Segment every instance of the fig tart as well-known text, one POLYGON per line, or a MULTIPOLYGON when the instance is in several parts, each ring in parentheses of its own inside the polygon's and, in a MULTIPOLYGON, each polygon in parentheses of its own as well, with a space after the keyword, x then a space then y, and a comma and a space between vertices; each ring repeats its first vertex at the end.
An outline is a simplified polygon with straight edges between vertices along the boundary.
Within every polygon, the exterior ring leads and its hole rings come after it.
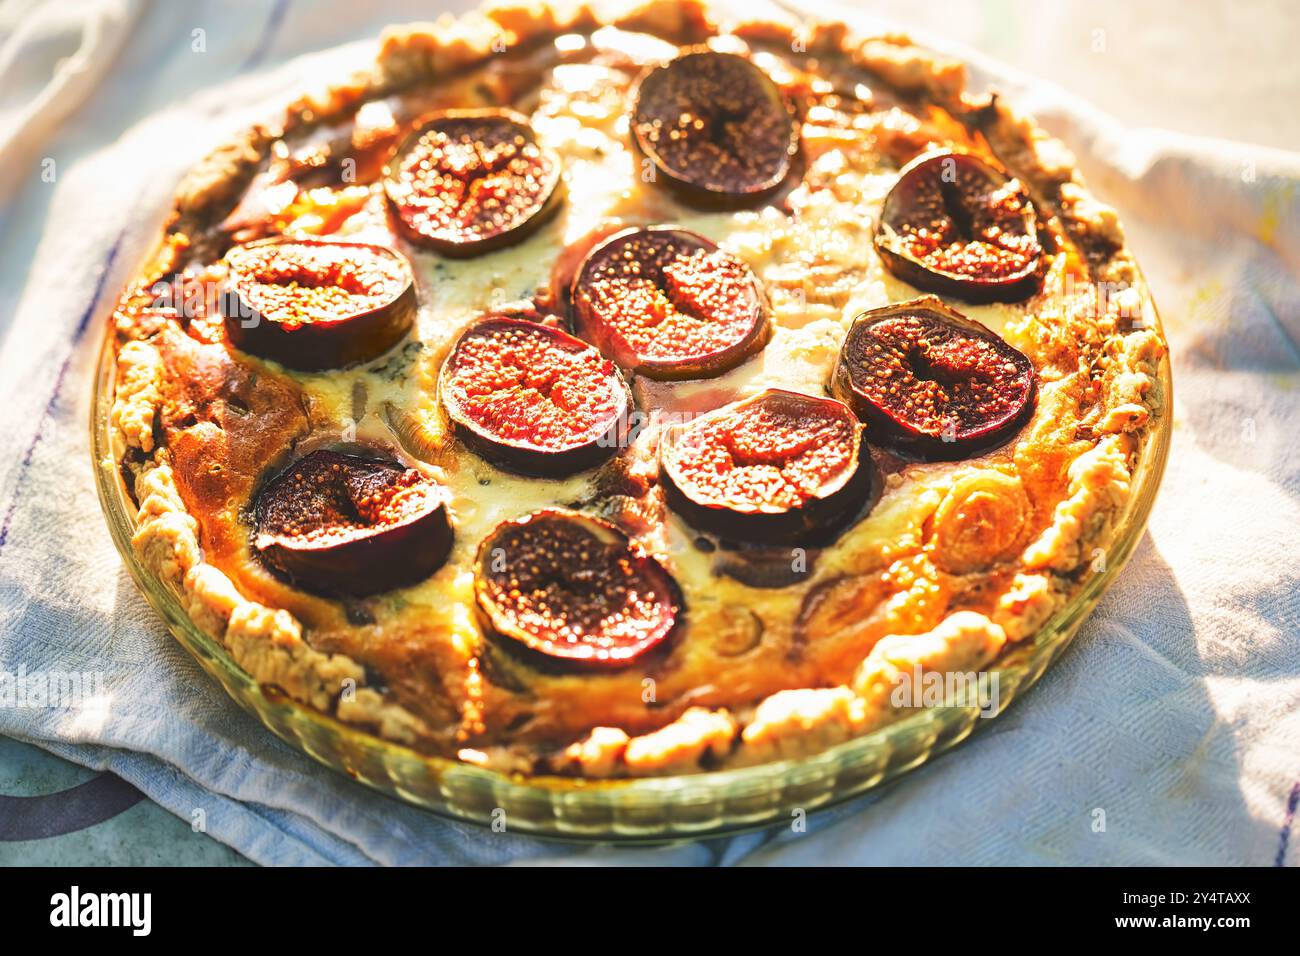
POLYGON ((117 467, 137 511, 134 544, 141 561, 256 682, 345 723, 417 750, 511 773, 606 778, 692 773, 804 756, 881 727, 909 711, 894 692, 904 674, 984 671, 1043 627, 1095 573, 1129 493, 1134 467, 1168 402, 1158 373, 1166 347, 1115 213, 1090 195, 1064 148, 998 98, 966 90, 963 67, 897 36, 861 37, 840 23, 731 18, 696 0, 659 0, 636 7, 513 5, 385 32, 373 64, 224 144, 181 182, 158 248, 121 297, 112 316, 116 378, 110 425, 117 467))

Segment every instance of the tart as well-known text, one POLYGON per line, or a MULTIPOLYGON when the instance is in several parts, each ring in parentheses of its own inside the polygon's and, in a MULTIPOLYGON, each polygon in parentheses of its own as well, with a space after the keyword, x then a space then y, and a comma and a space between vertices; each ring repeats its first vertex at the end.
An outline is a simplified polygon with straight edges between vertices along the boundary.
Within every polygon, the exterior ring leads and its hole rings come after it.
POLYGON ((694 773, 809 755, 894 722, 912 707, 892 693, 904 673, 981 672, 1029 642, 1085 585, 1114 536, 1138 461, 1168 405, 1159 373, 1166 347, 1115 213, 1091 197, 1062 147, 999 99, 966 91, 963 67, 896 37, 861 37, 837 23, 728 19, 696 0, 662 0, 633 8, 510 6, 385 33, 373 64, 219 148, 182 182, 156 252, 121 296, 113 315, 112 457, 136 511, 133 545, 142 564, 255 682, 338 721, 417 751, 509 773, 608 778, 694 773))

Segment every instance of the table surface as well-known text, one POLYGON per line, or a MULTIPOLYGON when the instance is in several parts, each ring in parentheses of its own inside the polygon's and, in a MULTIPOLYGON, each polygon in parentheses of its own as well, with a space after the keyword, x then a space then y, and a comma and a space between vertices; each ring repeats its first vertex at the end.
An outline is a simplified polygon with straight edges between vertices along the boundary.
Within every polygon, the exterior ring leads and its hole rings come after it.
MULTIPOLYGON (((1293 106, 1294 93, 1300 89, 1300 60, 1293 51, 1300 6, 1283 0, 1259 0, 1189 5, 1163 0, 1138 4, 1109 0, 1099 2, 1044 4, 1028 0, 965 0, 920 6, 905 0, 880 0, 853 4, 924 32, 958 41, 1082 95, 1131 126, 1152 126, 1300 151, 1300 114, 1293 106)), ((115 777, 83 769, 29 745, 0 737, 0 865, 241 865, 248 861, 148 800, 115 777)), ((381 0, 366 4, 356 37, 376 32, 382 23, 429 18, 435 13, 426 3, 381 0)), ((274 39, 267 67, 304 52, 287 29, 274 39)), ((94 110, 93 97, 80 112, 94 110)))

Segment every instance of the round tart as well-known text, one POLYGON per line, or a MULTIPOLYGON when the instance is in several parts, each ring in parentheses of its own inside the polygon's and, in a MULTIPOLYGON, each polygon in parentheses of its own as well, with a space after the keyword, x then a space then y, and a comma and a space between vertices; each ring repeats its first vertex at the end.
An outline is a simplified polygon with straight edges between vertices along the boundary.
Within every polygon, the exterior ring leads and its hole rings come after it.
POLYGON ((307 99, 216 152, 181 184, 159 250, 119 299, 111 329, 115 390, 101 424, 133 513, 137 561, 267 694, 433 760, 469 765, 506 787, 535 775, 612 778, 690 774, 807 758, 888 727, 915 709, 895 695, 902 674, 990 673, 1029 650, 1100 585, 1094 577, 1129 518, 1133 487, 1168 416, 1164 340, 1115 214, 1090 194, 1058 145, 1000 99, 964 87, 962 67, 895 37, 864 39, 836 24, 722 19, 695 0, 663 0, 618 16, 530 5, 386 33, 371 69, 307 99))

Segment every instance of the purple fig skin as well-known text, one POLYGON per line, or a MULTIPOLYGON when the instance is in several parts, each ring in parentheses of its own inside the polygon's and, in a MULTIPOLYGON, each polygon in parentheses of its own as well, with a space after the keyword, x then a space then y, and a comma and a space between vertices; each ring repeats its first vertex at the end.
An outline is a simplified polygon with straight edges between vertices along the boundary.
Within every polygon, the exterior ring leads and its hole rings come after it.
MULTIPOLYGON (((686 614, 680 586, 657 559, 632 542, 623 531, 607 521, 567 509, 549 508, 500 523, 481 543, 476 557, 475 588, 477 616, 484 632, 537 665, 610 670, 632 664, 665 643, 686 614), (502 606, 495 593, 503 590, 496 577, 510 572, 512 556, 521 553, 520 538, 545 541, 549 526, 552 542, 568 536, 568 550, 556 555, 523 552, 524 575, 534 575, 581 600, 604 595, 600 573, 614 568, 614 595, 625 585, 622 575, 631 568, 640 611, 649 594, 654 597, 654 614, 634 640, 592 634, 589 622, 574 639, 561 640, 521 621, 511 609, 502 606), (582 566, 579 555, 594 561, 604 559, 602 566, 582 566)), ((554 613, 553 590, 548 588, 547 614, 554 613)), ((578 607, 573 621, 581 625, 582 607, 578 607)))
POLYGON ((479 457, 505 470, 529 476, 551 478, 562 477, 600 465, 617 450, 634 407, 631 390, 618 369, 611 364, 606 377, 606 386, 612 394, 613 410, 600 432, 563 448, 545 448, 503 438, 473 419, 454 394, 452 380, 460 347, 468 338, 496 329, 515 329, 551 339, 557 349, 573 352, 591 350, 591 345, 561 330, 515 317, 499 315, 483 318, 464 331, 440 371, 438 388, 440 400, 460 440, 479 457))
POLYGON ((877 469, 863 437, 863 430, 849 408, 838 400, 779 389, 767 389, 759 394, 724 407, 694 421, 669 428, 660 441, 660 475, 668 506, 694 528, 731 541, 765 544, 824 544, 852 518, 861 518, 870 510, 877 469), (797 507, 781 508, 767 504, 745 508, 704 495, 685 475, 675 450, 679 443, 690 438, 691 431, 712 420, 759 406, 788 410, 804 419, 817 415, 842 419, 852 424, 848 457, 852 464, 826 481, 816 494, 797 507))
POLYGON ((417 302, 410 263, 398 252, 379 245, 277 237, 237 247, 226 255, 231 268, 223 300, 226 333, 232 345, 241 350, 300 371, 315 371, 350 366, 370 361, 386 353, 406 337, 416 320, 417 302), (383 258, 404 277, 399 288, 370 308, 352 314, 286 326, 282 316, 263 314, 249 302, 249 278, 238 268, 242 252, 278 247, 291 256, 294 249, 338 251, 358 259, 366 256, 383 258))
POLYGON ((733 209, 757 205, 778 191, 789 175, 799 148, 799 129, 794 110, 778 85, 761 69, 742 56, 700 48, 686 51, 667 63, 651 67, 639 77, 632 92, 631 140, 638 154, 654 166, 656 181, 665 184, 683 203, 702 209, 733 209), (697 119, 711 129, 695 134, 702 137, 697 155, 686 157, 664 155, 670 151, 655 142, 661 131, 687 118, 697 119), (690 104, 683 103, 679 88, 684 86, 692 91, 690 104))
POLYGON ((975 304, 1023 301, 1041 288, 1043 256, 1037 237, 1037 219, 1032 205, 1021 189, 1013 191, 998 228, 986 230, 983 247, 1011 256, 1012 269, 1000 273, 996 262, 966 262, 961 270, 942 267, 940 263, 909 248, 904 228, 919 219, 930 233, 947 231, 947 223, 959 232, 952 239, 972 245, 977 216, 988 209, 974 208, 962 197, 952 178, 958 175, 988 191, 1008 188, 1012 178, 974 155, 947 151, 926 153, 905 165, 884 203, 873 242, 889 273, 921 290, 959 298, 975 304), (1014 252, 1002 247, 1009 243, 1024 247, 1014 252), (937 204, 943 208, 924 208, 937 204))
MULTIPOLYGON (((866 426, 866 440, 907 457, 930 461, 966 459, 996 448, 1010 440, 1031 417, 1036 403, 1037 376, 1029 359, 986 327, 951 308, 935 296, 926 296, 859 314, 847 334, 830 384, 832 393, 853 410, 866 426), (881 347, 897 345, 890 322, 916 320, 950 338, 967 341, 988 363, 984 368, 1004 376, 1003 387, 1008 391, 986 419, 958 424, 949 416, 941 427, 938 421, 919 421, 914 413, 909 421, 908 407, 892 408, 872 396, 860 358, 869 338, 886 329, 892 334, 876 344, 881 347)), ((942 381, 925 357, 909 353, 899 360, 920 396, 926 382, 942 381)), ((890 377, 900 371, 891 365, 890 377)), ((961 383, 951 379, 949 386, 961 383)), ((900 382, 905 390, 910 383, 900 382)))
MULTIPOLYGON (((257 528, 253 537, 254 548, 264 561, 301 589, 326 596, 363 597, 414 584, 428 577, 446 561, 454 537, 442 489, 432 489, 423 507, 395 521, 367 527, 348 527, 329 533, 329 515, 311 514, 313 502, 301 489, 303 480, 322 488, 326 478, 333 482, 325 493, 345 497, 389 487, 408 471, 396 463, 322 450, 301 458, 268 482, 259 493, 254 506, 257 528), (316 537, 285 530, 285 522, 298 519, 320 522, 323 533, 316 537), (336 465, 342 478, 334 479, 328 474, 336 465)), ((433 485, 421 476, 417 484, 433 485)))
POLYGON ((751 316, 751 323, 745 335, 737 341, 707 353, 672 360, 647 358, 640 354, 598 309, 587 289, 602 269, 639 245, 710 254, 718 250, 718 246, 703 236, 671 226, 633 227, 616 233, 594 246, 575 273, 570 292, 570 324, 579 337, 589 342, 628 373, 662 381, 692 380, 717 376, 733 369, 764 348, 772 335, 766 300, 758 281, 745 266, 747 278, 744 290, 751 316))
POLYGON ((543 225, 559 210, 567 194, 561 161, 555 153, 537 145, 533 131, 526 117, 514 111, 502 109, 457 109, 443 111, 430 115, 398 145, 384 169, 384 183, 389 209, 389 219, 396 232, 408 241, 432 250, 447 258, 470 258, 510 246, 525 239, 543 225), (454 238, 418 228, 403 214, 411 187, 402 180, 406 157, 427 133, 438 130, 448 134, 476 131, 491 132, 502 138, 509 136, 522 137, 528 146, 536 148, 543 160, 544 170, 535 199, 528 208, 508 221, 496 224, 477 238, 460 237, 454 238))

